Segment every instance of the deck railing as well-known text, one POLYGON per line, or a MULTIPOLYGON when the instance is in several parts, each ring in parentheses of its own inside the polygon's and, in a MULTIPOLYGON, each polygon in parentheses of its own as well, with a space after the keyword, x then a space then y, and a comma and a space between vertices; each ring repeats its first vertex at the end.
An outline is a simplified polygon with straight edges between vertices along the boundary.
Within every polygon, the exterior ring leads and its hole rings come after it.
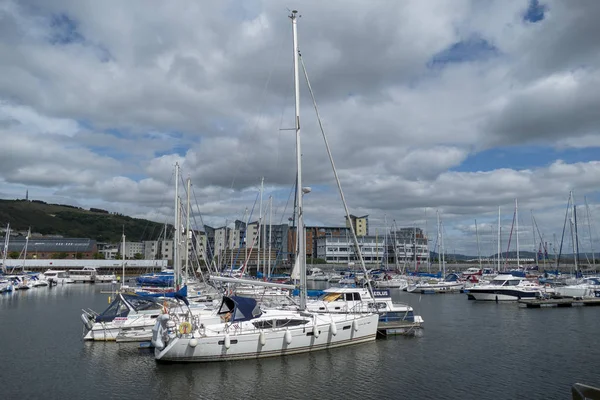
POLYGON ((600 388, 590 386, 578 383, 577 383, 572 386, 571 392, 572 392, 572 400, 600 400, 600 388))

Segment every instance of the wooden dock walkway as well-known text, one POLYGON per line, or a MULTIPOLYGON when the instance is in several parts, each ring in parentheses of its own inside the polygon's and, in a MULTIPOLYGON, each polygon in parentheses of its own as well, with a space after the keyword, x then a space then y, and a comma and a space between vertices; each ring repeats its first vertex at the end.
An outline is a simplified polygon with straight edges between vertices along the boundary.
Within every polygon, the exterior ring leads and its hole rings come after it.
POLYGON ((523 299, 518 301, 519 305, 528 308, 562 307, 596 306, 600 306, 600 298, 587 298, 583 299, 567 298, 552 298, 548 299, 523 299))

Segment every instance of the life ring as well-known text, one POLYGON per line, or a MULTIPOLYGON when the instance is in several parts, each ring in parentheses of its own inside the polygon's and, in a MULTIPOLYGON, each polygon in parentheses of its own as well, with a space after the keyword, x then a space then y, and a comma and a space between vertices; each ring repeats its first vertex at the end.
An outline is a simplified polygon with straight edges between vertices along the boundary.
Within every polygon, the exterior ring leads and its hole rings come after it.
POLYGON ((187 334, 191 333, 192 329, 192 325, 190 322, 186 321, 183 321, 179 326, 178 330, 180 334, 187 334))

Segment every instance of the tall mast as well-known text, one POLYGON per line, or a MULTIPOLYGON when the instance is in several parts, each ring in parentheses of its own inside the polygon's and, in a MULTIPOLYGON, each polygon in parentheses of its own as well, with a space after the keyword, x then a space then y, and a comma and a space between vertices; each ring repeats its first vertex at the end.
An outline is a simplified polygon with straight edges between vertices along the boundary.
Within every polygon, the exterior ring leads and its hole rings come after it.
POLYGON ((519 234, 518 213, 518 202, 516 198, 515 199, 515 212, 516 232, 516 246, 517 264, 517 268, 520 268, 520 262, 519 241, 519 234))
POLYGON ((179 290, 179 261, 178 263, 179 255, 178 247, 179 245, 179 202, 178 193, 179 171, 179 165, 176 161, 175 168, 175 185, 174 208, 174 228, 173 251, 173 258, 174 280, 174 285, 176 290, 179 290))
MULTIPOLYGON (((535 224, 533 214, 533 210, 531 210, 532 229, 533 237, 533 247, 534 259, 536 266, 538 263, 538 256, 539 248, 537 245, 536 241, 535 224)), ((541 238, 540 236, 540 240, 541 242, 541 238)))
POLYGON ((295 120, 296 142, 297 185, 296 190, 297 197, 298 223, 297 229, 298 241, 298 257, 300 273, 300 309, 306 309, 306 269, 305 230, 303 216, 303 201, 302 178, 302 159, 300 133, 300 108, 299 85, 299 54, 297 38, 297 10, 293 10, 289 17, 292 21, 293 45, 294 78, 295 100, 295 120))
POLYGON ((271 250, 272 238, 272 196, 269 196, 269 229, 268 250, 268 278, 270 278, 271 274, 271 254, 272 248, 271 250))
POLYGON ((478 227, 476 219, 475 220, 475 225, 476 235, 478 254, 478 258, 479 268, 482 269, 481 255, 479 238, 478 231, 478 227))
POLYGON ((187 198, 186 221, 186 228, 185 233, 186 231, 185 250, 185 280, 184 284, 187 285, 188 281, 189 267, 189 262, 190 240, 192 237, 190 230, 190 200, 191 180, 188 175, 187 182, 187 198))
POLYGON ((442 260, 442 267, 443 271, 442 276, 444 279, 446 274, 445 257, 444 237, 443 235, 443 222, 441 222, 440 225, 441 240, 442 260))
POLYGON ((123 225, 122 240, 122 255, 121 253, 122 259, 122 271, 121 284, 121 288, 122 290, 125 284, 125 251, 126 243, 124 230, 124 226, 123 225))
POLYGON ((6 262, 8 249, 10 234, 10 225, 8 222, 5 235, 5 240, 2 257, 3 258, 2 263, 2 272, 6 274, 7 272, 6 262))
POLYGON ((440 223, 439 210, 436 210, 437 224, 438 245, 438 262, 439 270, 441 273, 442 269, 441 248, 441 234, 440 223))
POLYGON ((588 222, 588 228, 590 241, 590 245, 592 256, 592 260, 594 268, 595 270, 595 255, 594 251, 592 233, 591 226, 591 222, 589 208, 587 201, 587 199, 584 195, 584 201, 586 209, 587 218, 588 222))
MULTIPOLYGON (((261 262, 261 245, 262 240, 261 236, 262 222, 262 215, 263 193, 264 177, 262 177, 261 180, 260 192, 259 211, 259 220, 257 226, 257 236, 258 234, 257 243, 257 275, 260 270, 261 262)), ((265 274, 264 267, 264 262, 263 267, 262 273, 265 274)))
POLYGON ((500 271, 500 262, 501 244, 501 209, 499 205, 498 210, 498 245, 497 264, 497 268, 498 274, 500 271))
POLYGON ((574 250, 575 268, 576 272, 578 271, 579 257, 578 233, 577 215, 576 210, 576 206, 574 200, 573 201, 573 207, 574 229, 574 250))

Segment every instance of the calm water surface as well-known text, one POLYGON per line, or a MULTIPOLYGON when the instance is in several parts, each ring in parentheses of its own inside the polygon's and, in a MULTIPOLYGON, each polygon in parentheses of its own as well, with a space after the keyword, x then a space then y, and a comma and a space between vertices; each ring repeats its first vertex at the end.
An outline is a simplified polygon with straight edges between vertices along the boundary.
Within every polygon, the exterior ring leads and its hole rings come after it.
POLYGON ((151 350, 139 349, 135 344, 91 343, 82 341, 81 309, 87 307, 101 312, 107 305, 109 285, 75 284, 50 288, 40 288, 0 296, 0 383, 0 398, 90 399, 192 399, 325 399, 329 398, 364 399, 406 398, 413 399, 569 399, 571 385, 576 382, 600 386, 600 348, 597 338, 600 331, 600 308, 524 309, 514 304, 479 303, 467 300, 465 295, 415 295, 396 291, 393 296, 412 305, 426 320, 422 337, 410 338, 399 337, 351 347, 270 359, 204 364, 156 364, 151 350))

